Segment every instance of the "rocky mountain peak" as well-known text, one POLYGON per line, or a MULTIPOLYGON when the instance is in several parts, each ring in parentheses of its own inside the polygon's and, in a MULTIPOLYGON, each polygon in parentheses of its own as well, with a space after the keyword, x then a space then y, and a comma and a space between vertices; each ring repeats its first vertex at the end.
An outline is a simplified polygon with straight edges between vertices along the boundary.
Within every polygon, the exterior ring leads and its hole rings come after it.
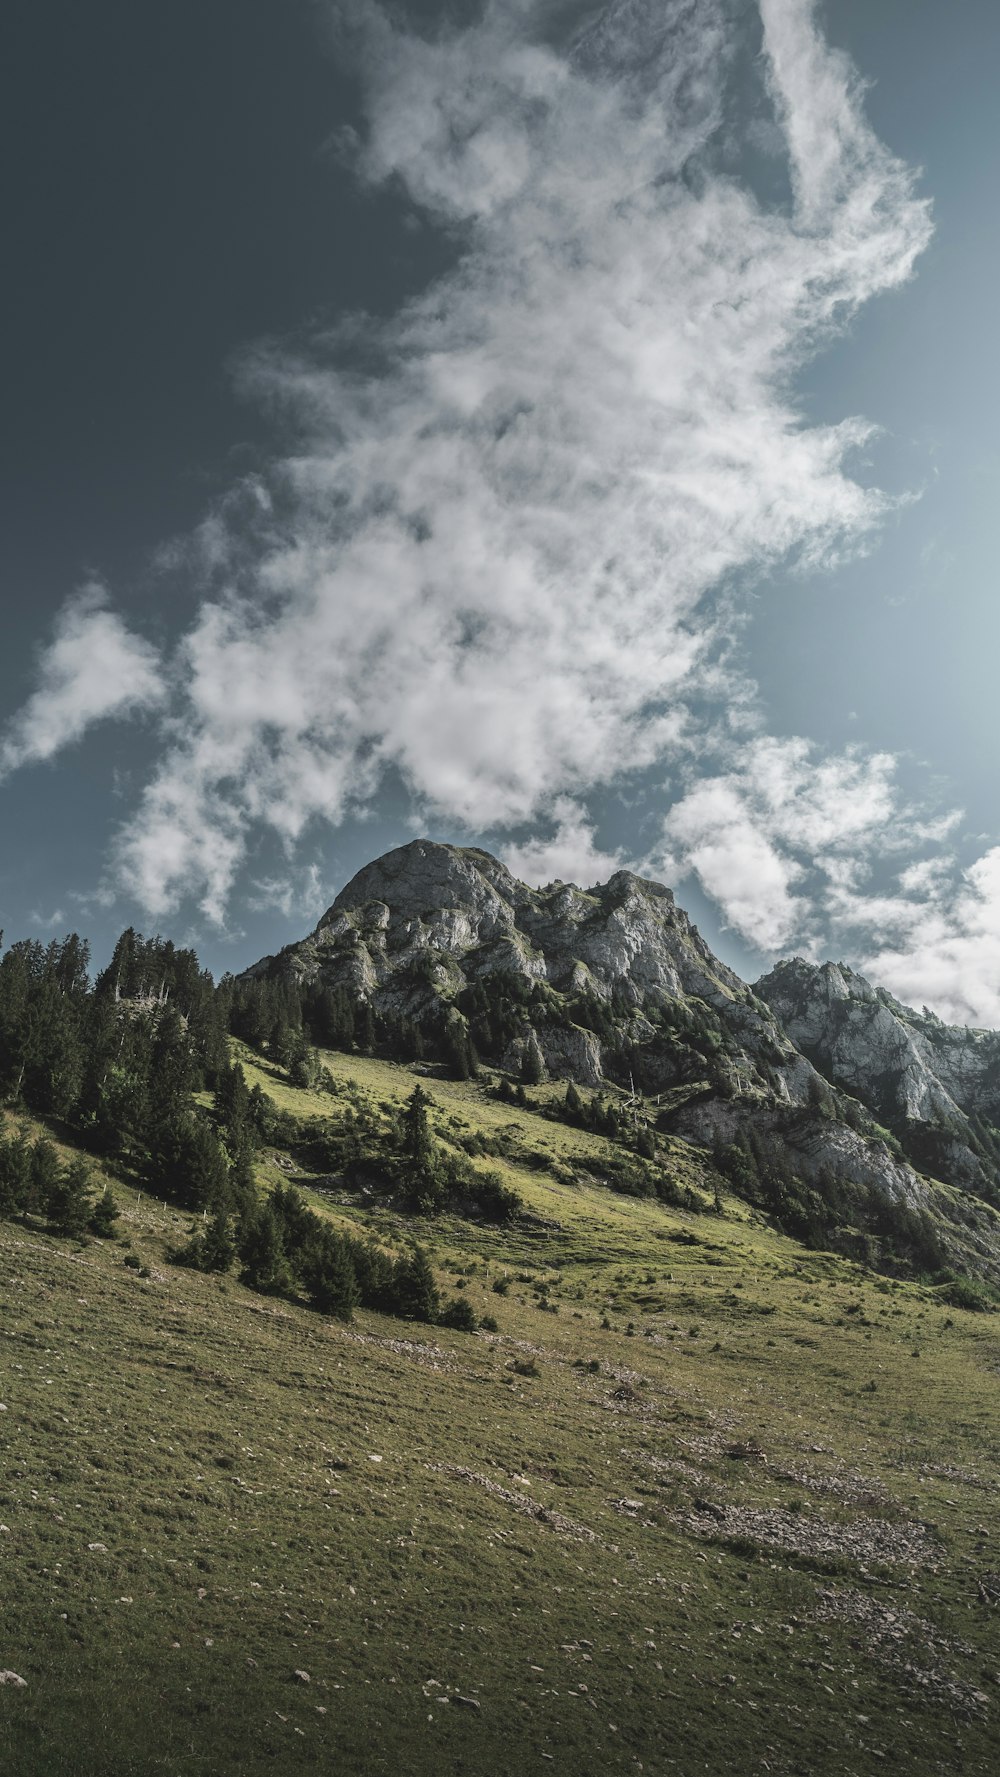
POLYGON ((796 958, 779 964, 755 984, 755 992, 771 1007, 787 1035, 831 1082, 856 1096, 898 1135, 915 1161, 940 1176, 977 1189, 987 1188, 998 1170, 988 1126, 1000 1119, 1000 1035, 947 1025, 933 1015, 908 1008, 844 964, 815 965, 796 958))
POLYGON ((417 839, 367 864, 344 888, 310 935, 247 971, 246 980, 296 994, 315 1042, 361 1042, 398 1058, 472 1071, 478 1058, 519 1077, 535 1070, 600 1090, 607 1082, 644 1093, 675 1134, 706 1146, 752 1152, 760 1178, 793 1177, 807 1190, 860 1191, 865 1202, 895 1204, 894 1214, 923 1214, 929 1204, 966 1243, 1000 1190, 1000 1036, 956 1030, 905 1008, 843 963, 781 962, 750 989, 713 954, 667 888, 622 869, 590 889, 566 882, 530 887, 486 851, 417 839), (935 1178, 982 1198, 972 1218, 933 1185, 935 1178))
POLYGON ((755 984, 755 992, 769 1003, 780 1002, 784 1007, 813 1005, 821 1000, 830 1005, 840 1001, 851 1000, 867 1003, 876 1003, 889 998, 843 961, 836 962, 829 960, 817 965, 797 956, 779 962, 755 984))
POLYGON ((603 1000, 619 994, 635 1007, 694 994, 712 1002, 746 996, 743 984, 709 950, 665 886, 620 869, 607 883, 587 889, 559 881, 537 890, 522 882, 488 852, 420 839, 393 850, 367 865, 342 889, 310 938, 256 967, 283 972, 300 982, 320 979, 331 988, 341 986, 369 1000, 378 1012, 421 1017, 428 986, 453 1002, 475 980, 508 975, 543 984, 562 994, 590 993, 603 1000), (432 963, 441 978, 431 981, 432 963))
POLYGON ((358 910, 374 903, 386 905, 394 914, 416 916, 446 908, 501 918, 501 907, 513 908, 526 891, 500 861, 478 848, 463 848, 419 839, 389 852, 365 866, 351 879, 319 922, 320 929, 332 923, 340 912, 358 910))

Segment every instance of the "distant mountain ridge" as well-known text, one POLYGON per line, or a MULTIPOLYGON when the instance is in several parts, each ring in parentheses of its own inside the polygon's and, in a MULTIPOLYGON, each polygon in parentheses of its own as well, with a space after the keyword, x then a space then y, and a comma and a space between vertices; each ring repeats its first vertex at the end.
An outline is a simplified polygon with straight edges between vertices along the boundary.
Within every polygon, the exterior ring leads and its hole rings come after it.
POLYGON ((832 1083, 852 1093, 894 1131, 913 1160, 932 1173, 996 1200, 1000 1153, 994 1130, 1000 1122, 1000 1032, 947 1025, 926 1009, 919 1014, 842 963, 809 964, 798 958, 782 962, 756 983, 755 992, 769 1004, 794 1044, 832 1083))
POLYGON ((606 1080, 647 1094, 662 1128, 721 1152, 752 1151, 754 1165, 784 1172, 827 1200, 838 1194, 846 1226, 871 1227, 878 1203, 932 1218, 969 1261, 1000 1272, 1000 1135, 1000 1035, 962 1032, 905 1008, 842 965, 782 962, 752 988, 715 957, 669 889, 623 870, 588 890, 560 881, 539 889, 524 884, 488 852, 418 840, 389 852, 358 871, 308 937, 249 969, 241 980, 285 982, 304 992, 319 1011, 333 1000, 361 1010, 384 1032, 416 1032, 431 1056, 466 1053, 520 1074, 530 1050, 550 1076, 598 1089, 606 1080))

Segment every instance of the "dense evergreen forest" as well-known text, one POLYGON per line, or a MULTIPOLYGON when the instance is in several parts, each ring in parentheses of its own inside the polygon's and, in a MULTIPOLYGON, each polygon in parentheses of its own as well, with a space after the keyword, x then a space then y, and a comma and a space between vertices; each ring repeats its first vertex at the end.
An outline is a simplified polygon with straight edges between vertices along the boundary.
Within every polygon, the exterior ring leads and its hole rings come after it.
MULTIPOLYGON (((46 946, 29 940, 12 945, 0 960, 0 1100, 14 1116, 0 1139, 0 1214, 76 1236, 113 1234, 118 1211, 109 1190, 95 1200, 85 1157, 64 1166, 49 1136, 30 1137, 16 1122, 18 1108, 35 1114, 114 1173, 197 1216, 189 1242, 174 1255, 179 1262, 221 1272, 239 1262, 242 1281, 269 1294, 303 1294, 322 1311, 347 1319, 357 1303, 409 1318, 469 1325, 463 1301, 441 1308, 429 1263, 419 1247, 395 1259, 376 1245, 338 1234, 287 1185, 261 1198, 254 1181, 254 1157, 262 1141, 302 1135, 229 1060, 230 1025, 252 1025, 253 1044, 281 1064, 293 1084, 316 1084, 322 1075, 298 994, 268 983, 238 995, 229 977, 217 986, 192 951, 128 930, 120 937, 109 965, 90 981, 88 945, 75 934, 46 946), (198 1106, 193 1095, 211 1095, 210 1109, 198 1106)), ((518 1208, 515 1195, 441 1150, 430 1132, 426 1097, 417 1086, 398 1128, 378 1131, 352 1115, 311 1137, 326 1141, 329 1160, 380 1171, 414 1211, 427 1213, 472 1190, 481 1213, 504 1220, 518 1208)))
MULTIPOLYGON (((288 1184, 262 1196, 255 1185, 254 1158, 262 1144, 297 1145, 311 1155, 315 1169, 390 1198, 396 1207, 420 1218, 445 1210, 496 1222, 511 1221, 523 1205, 499 1175, 470 1163, 502 1150, 479 1141, 467 1154, 444 1146, 431 1133, 426 1095, 416 1085, 404 1116, 385 1122, 363 1105, 331 1105, 329 1120, 297 1124, 231 1063, 229 1037, 235 1035, 280 1069, 294 1087, 334 1090, 315 1045, 409 1061, 426 1059, 462 1080, 479 1071, 481 1050, 495 1058, 514 1036, 526 1037, 520 1081, 501 1075, 493 1089, 511 1104, 527 1106, 526 1088, 539 1085, 544 1065, 529 1022, 542 986, 501 979, 489 1000, 480 984, 466 994, 464 1010, 421 1029, 406 1020, 383 1020, 344 992, 272 976, 214 981, 191 950, 128 930, 121 935, 108 965, 91 980, 87 944, 74 933, 58 943, 14 943, 0 958, 0 1102, 9 1112, 0 1139, 0 1211, 67 1235, 110 1235, 118 1213, 110 1190, 95 1200, 85 1158, 64 1166, 49 1136, 30 1137, 17 1122, 18 1108, 33 1114, 106 1170, 197 1217, 178 1262, 223 1272, 238 1263, 243 1281, 262 1291, 304 1296, 323 1311, 347 1318, 358 1303, 412 1318, 465 1317, 461 1300, 442 1311, 426 1259, 419 1251, 395 1259, 374 1244, 336 1233, 288 1184)), ((738 1194, 808 1246, 842 1246, 849 1227, 851 1255, 883 1270, 944 1275, 945 1258, 930 1218, 824 1178, 819 1189, 805 1187, 781 1154, 751 1138, 717 1146, 713 1163, 738 1194)), ((562 1095, 548 1094, 542 1112, 606 1138, 601 1180, 612 1188, 700 1212, 711 1205, 672 1177, 659 1146, 670 1117, 633 1116, 614 1094, 583 1095, 571 1081, 562 1095)), ((706 1036, 688 1022, 672 1035, 685 1046, 706 1036)), ((594 1025, 612 1012, 586 1003, 578 1010, 594 1025)))

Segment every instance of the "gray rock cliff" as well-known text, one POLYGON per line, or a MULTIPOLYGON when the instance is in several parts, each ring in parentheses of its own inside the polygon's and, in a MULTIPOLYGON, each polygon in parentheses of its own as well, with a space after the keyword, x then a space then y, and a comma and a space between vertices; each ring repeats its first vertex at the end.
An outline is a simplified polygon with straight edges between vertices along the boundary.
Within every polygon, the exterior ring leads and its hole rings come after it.
POLYGON ((433 1060, 464 1053, 516 1072, 530 1050, 549 1075, 599 1090, 607 1082, 639 1089, 663 1130, 714 1149, 735 1175, 745 1163, 759 1183, 760 1201, 807 1228, 820 1199, 837 1202, 839 1217, 870 1231, 890 1216, 933 1219, 945 1249, 1000 1276, 1000 1220, 995 1213, 1000 1137, 993 1152, 988 1124, 1000 1114, 1000 1036, 945 1027, 929 1014, 914 1014, 843 965, 782 962, 752 989, 715 957, 667 888, 623 870, 588 890, 562 882, 531 888, 483 850, 416 840, 368 864, 348 883, 308 937, 248 970, 244 980, 290 984, 301 992, 308 1021, 321 1020, 333 1002, 360 1010, 385 1046, 413 1041, 433 1060))
POLYGON ((940 1177, 993 1198, 1000 1169, 1000 1149, 992 1130, 1000 1117, 1000 1033, 947 1025, 929 1012, 916 1013, 842 963, 816 966, 797 958, 780 963, 756 984, 755 992, 770 1005, 789 1038, 829 1081, 854 1095, 897 1135, 913 1161, 940 1177))

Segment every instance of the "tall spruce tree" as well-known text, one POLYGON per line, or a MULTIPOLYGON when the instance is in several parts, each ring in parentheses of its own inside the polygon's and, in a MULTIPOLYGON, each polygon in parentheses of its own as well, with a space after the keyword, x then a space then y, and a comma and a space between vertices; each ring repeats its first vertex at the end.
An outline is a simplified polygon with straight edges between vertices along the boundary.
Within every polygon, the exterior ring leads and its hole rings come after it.
POLYGON ((412 1253, 399 1259, 396 1264, 393 1285, 394 1309, 401 1318, 432 1323, 438 1315, 440 1298, 428 1256, 424 1248, 418 1245, 412 1253))

